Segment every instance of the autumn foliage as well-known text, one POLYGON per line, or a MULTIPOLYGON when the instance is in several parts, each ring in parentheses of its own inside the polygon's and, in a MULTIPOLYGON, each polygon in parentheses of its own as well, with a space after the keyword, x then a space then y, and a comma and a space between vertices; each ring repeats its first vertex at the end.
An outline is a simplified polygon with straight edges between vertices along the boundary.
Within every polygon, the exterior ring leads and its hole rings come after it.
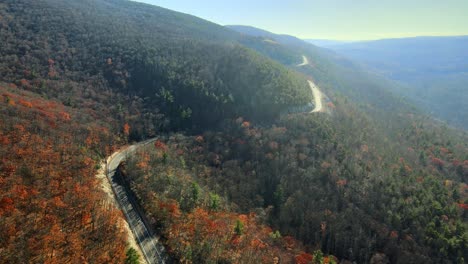
MULTIPOLYGON (((55 101, 50 101, 26 92, 16 93, 9 88, 0 87, 0 231, 0 263, 123 263, 125 247, 121 213, 108 205, 95 177, 96 161, 92 159, 93 153, 82 145, 88 135, 94 133, 102 136, 101 130, 94 124, 78 124, 73 122, 76 112, 55 101), (19 102, 12 105, 12 101, 19 102)), ((99 148, 99 140, 93 145, 99 148)))
POLYGON ((130 125, 127 123, 125 123, 123 128, 123 132, 125 136, 128 136, 130 133, 130 125))
MULTIPOLYGON (((205 187, 200 187, 195 181, 195 176, 185 169, 180 152, 191 152, 180 144, 170 144, 157 139, 153 148, 149 146, 137 152, 133 159, 124 168, 124 172, 131 181, 131 187, 136 193, 147 215, 151 216, 151 222, 162 231, 168 252, 178 261, 182 263, 278 263, 280 259, 282 263, 308 263, 309 258, 302 243, 290 236, 282 237, 279 232, 271 229, 254 213, 243 214, 230 210, 223 198, 211 192, 205 187)), ((195 147, 203 141, 199 135, 194 139, 195 147)), ((276 143, 272 144, 274 149, 278 147, 276 143)), ((214 155, 211 159, 220 159, 214 155)), ((200 172, 199 176, 203 177, 204 173, 200 172)))
POLYGON ((298 264, 307 264, 312 263, 313 257, 311 254, 303 253, 301 253, 295 257, 295 263, 298 264))
POLYGON ((167 150, 167 148, 166 144, 161 141, 162 140, 159 140, 155 141, 154 145, 156 149, 163 150, 167 150))

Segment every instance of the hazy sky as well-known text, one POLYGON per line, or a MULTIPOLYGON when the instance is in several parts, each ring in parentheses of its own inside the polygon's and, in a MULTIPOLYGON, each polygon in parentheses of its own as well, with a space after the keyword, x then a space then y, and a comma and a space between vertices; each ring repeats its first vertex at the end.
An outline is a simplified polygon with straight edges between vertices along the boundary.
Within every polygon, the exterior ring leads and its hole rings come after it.
POLYGON ((468 35, 468 0, 233 0, 229 1, 217 0, 137 0, 178 11, 191 14, 222 25, 229 25, 234 24, 255 26, 276 33, 290 34, 302 38, 350 40, 360 40, 415 36, 468 35))

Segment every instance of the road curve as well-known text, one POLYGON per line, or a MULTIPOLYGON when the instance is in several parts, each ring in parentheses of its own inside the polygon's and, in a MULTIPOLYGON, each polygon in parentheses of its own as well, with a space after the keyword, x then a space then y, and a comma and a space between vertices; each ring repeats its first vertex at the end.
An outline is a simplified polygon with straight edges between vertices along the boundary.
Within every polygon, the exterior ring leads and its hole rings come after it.
POLYGON ((309 62, 307 57, 303 55, 302 58, 303 58, 303 62, 302 63, 297 65, 299 67, 309 65, 309 62))
POLYGON ((313 94, 315 106, 315 108, 310 112, 308 113, 324 112, 324 109, 322 101, 323 101, 323 94, 320 90, 315 84, 315 83, 309 80, 308 81, 309 85, 313 94))
POLYGON ((158 236, 154 235, 146 225, 142 217, 136 208, 136 201, 128 195, 124 187, 119 180, 115 172, 122 161, 124 161, 127 157, 135 152, 138 147, 154 142, 157 139, 150 139, 117 151, 108 158, 106 164, 107 177, 112 187, 115 196, 121 208, 132 231, 133 232, 146 260, 148 264, 161 263, 167 263, 167 255, 163 245, 159 240, 158 236))

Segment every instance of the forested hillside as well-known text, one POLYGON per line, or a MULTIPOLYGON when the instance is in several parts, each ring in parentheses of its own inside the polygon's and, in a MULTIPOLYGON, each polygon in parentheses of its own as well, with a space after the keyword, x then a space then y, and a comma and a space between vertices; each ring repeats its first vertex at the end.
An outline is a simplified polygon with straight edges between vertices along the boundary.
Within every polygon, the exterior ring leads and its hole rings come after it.
POLYGON ((410 106, 398 97, 398 93, 392 93, 392 91, 399 87, 396 83, 369 72, 358 64, 346 58, 328 50, 318 47, 292 36, 286 35, 278 35, 256 28, 244 26, 226 26, 229 28, 237 31, 246 36, 255 37, 260 40, 270 39, 276 42, 276 51, 281 50, 281 52, 275 52, 272 57, 265 46, 261 46, 253 45, 248 41, 241 40, 242 43, 275 60, 283 64, 303 73, 314 80, 324 91, 339 95, 343 95, 353 100, 361 108, 367 112, 372 114, 374 113, 388 116, 389 114, 413 111, 410 106), (308 57, 309 65, 306 67, 297 67, 302 61, 302 56, 308 57), (294 61, 288 62, 285 57, 295 57, 294 61))
MULTIPOLYGON (((127 1, 63 1, 43 0, 32 3, 14 2, 3 4, 3 34, 6 41, 2 43, 3 70, 1 74, 4 80, 13 82, 23 78, 32 80, 36 78, 71 79, 78 81, 93 80, 131 98, 139 97, 145 107, 152 108, 155 104, 170 120, 167 128, 174 129, 212 126, 227 116, 245 115, 257 120, 271 119, 286 107, 311 101, 306 81, 296 74, 230 40, 236 38, 237 34, 212 23, 152 6, 131 3, 127 1)), ((62 97, 73 97, 65 91, 62 97)))
MULTIPOLYGON (((108 204, 103 193, 98 190, 99 183, 95 177, 95 171, 99 162, 99 154, 105 155, 106 146, 110 145, 113 137, 108 126, 94 119, 106 120, 104 116, 91 108, 81 111, 68 107, 53 99, 48 99, 33 93, 27 92, 13 84, 0 83, 0 110, 1 114, 0 137, 1 151, 0 170, 1 196, 0 201, 0 263, 22 263, 26 262, 47 263, 81 262, 84 257, 90 262, 101 263, 122 263, 125 255, 125 234, 122 228, 121 213, 108 204)), ((57 84, 49 83, 44 87, 51 88, 57 84)), ((24 85, 30 85, 24 80, 24 85)))
POLYGON ((280 36, 262 31, 262 35, 241 33, 191 16, 152 6, 123 0, 5 0, 0 3, 0 182, 0 263, 123 263, 127 249, 121 213, 108 203, 95 175, 99 162, 121 146, 158 136, 156 143, 138 151, 120 170, 154 228, 160 232, 170 255, 176 261, 192 263, 327 263, 355 261, 361 263, 463 263, 467 258, 468 235, 467 218, 468 138, 465 132, 447 128, 425 116, 387 90, 395 84, 363 70, 353 62, 289 36, 280 36), (329 98, 326 113, 300 113, 285 115, 287 109, 304 106, 313 100, 307 80, 312 79, 329 98), (305 55, 311 64, 298 67, 305 55))
POLYGON ((120 214, 107 205, 94 174, 99 160, 127 141, 153 136, 158 132, 183 129, 198 130, 214 127, 223 118, 245 115, 258 120, 270 120, 286 107, 310 101, 311 97, 305 79, 275 63, 232 41, 238 35, 212 23, 159 8, 123 1, 15 1, 0 2, 0 77, 3 82, 1 105, 2 143, 0 216, 1 234, 0 259, 9 263, 38 262, 58 263, 87 261, 93 263, 122 262, 125 257, 125 246, 120 214))
MULTIPOLYGON (((415 117, 409 117, 415 123, 399 135, 400 145, 387 138, 382 138, 370 121, 341 101, 331 117, 316 115, 288 115, 269 127, 258 127, 241 118, 226 123, 220 132, 209 132, 193 137, 175 136, 165 139, 145 150, 128 167, 132 186, 151 215, 159 215, 156 203, 147 203, 152 197, 161 204, 169 203, 190 213, 193 206, 192 189, 194 184, 202 186, 206 195, 199 198, 199 203, 209 206, 218 195, 227 201, 230 209, 245 213, 253 213, 285 236, 293 236, 312 248, 311 252, 318 249, 327 254, 333 254, 342 260, 347 259, 364 263, 381 258, 394 263, 422 263, 459 262, 466 258, 467 229, 466 222, 466 179, 468 164, 466 160, 466 143, 461 143, 459 136, 431 125, 415 117), (182 176, 173 167, 183 169, 187 179, 183 185, 175 179, 182 176)), ((201 241, 211 248, 233 247, 233 244, 214 244, 201 241)), ((183 239, 185 233, 171 232, 170 240, 183 239)), ((208 252, 198 251, 197 256, 208 257, 208 252)), ((199 246, 197 240, 188 239, 187 243, 199 246)), ((253 234, 247 233, 245 239, 253 234)))
MULTIPOLYGON (((466 253, 462 253, 465 246, 467 233, 465 208, 467 172, 466 164, 468 147, 465 142, 467 137, 466 132, 449 129, 429 118, 397 96, 400 85, 369 72, 358 64, 327 50, 316 47, 291 36, 274 34, 256 28, 240 26, 228 26, 232 29, 262 39, 267 38, 276 42, 291 54, 302 54, 308 58, 310 65, 285 64, 313 78, 318 85, 329 95, 337 108, 334 112, 333 121, 328 127, 335 131, 338 144, 346 142, 341 149, 347 153, 343 159, 335 149, 327 149, 319 154, 324 155, 331 153, 335 162, 325 161, 326 172, 329 167, 337 170, 327 177, 336 176, 355 175, 354 182, 358 183, 346 200, 351 203, 347 207, 356 217, 350 218, 344 215, 336 218, 347 222, 359 219, 360 222, 351 227, 345 223, 336 223, 329 228, 337 233, 326 239, 327 246, 322 239, 320 246, 327 252, 332 244, 333 252, 339 256, 348 255, 349 259, 358 258, 362 263, 369 260, 373 245, 388 255, 391 263, 413 261, 417 263, 442 262, 446 257, 460 256, 451 260, 457 262, 467 258, 466 253), (456 217, 460 219, 456 232, 443 239, 445 231, 433 231, 434 226, 441 227, 431 207, 461 209, 456 217), (428 202, 429 207, 416 209, 418 188, 426 195, 432 195, 438 199, 454 186, 452 180, 462 184, 452 190, 453 199, 438 200, 434 203, 428 202), (363 244, 348 252, 340 251, 338 244, 343 241, 336 240, 342 229, 347 229, 351 237, 359 237, 364 233, 368 233, 359 239, 363 244), (378 231, 377 222, 384 224, 380 227, 400 229, 398 243, 390 246, 387 240, 377 235, 378 231), (446 187, 438 191, 428 186, 417 187, 409 181, 411 174, 419 176, 417 183, 435 176, 433 183, 446 187), (407 244, 402 237, 406 232, 410 233, 412 245, 407 244), (367 161, 351 160, 347 166, 346 161, 350 156, 362 158, 367 161), (413 218, 424 211, 432 213, 418 219, 413 218), (370 145, 376 152, 368 157, 362 154, 371 152, 370 145), (381 219, 371 218, 380 215, 379 210, 385 211, 381 219), (358 231, 350 231, 361 224, 364 226, 358 231), (459 241, 457 254, 452 246, 459 241), (454 157, 454 152, 458 152, 458 158, 454 157), (355 255, 356 250, 360 252, 360 256, 355 255), (452 166, 449 173, 447 165, 452 166), (400 198, 400 205, 395 204, 400 198), (379 201, 378 207, 373 202, 379 201), (430 230, 422 228, 431 226, 430 230), (337 169, 343 165, 343 170, 337 169), (363 214, 358 216, 363 208, 363 214), (411 203, 404 203, 405 199, 411 203), (445 206, 439 207, 442 202, 445 206), (377 196, 373 197, 373 191, 377 196)), ((336 197, 336 192, 323 185, 324 194, 317 190, 305 191, 300 188, 302 194, 316 193, 328 207, 336 197), (325 193, 334 194, 328 200, 325 193)), ((303 212, 313 211, 313 207, 321 203, 312 203, 309 208, 303 206, 305 199, 297 199, 294 195, 290 195, 291 201, 299 201, 293 208, 303 208, 303 212)), ((321 239, 304 229, 295 229, 298 235, 316 243, 321 239)), ((314 160, 316 169, 306 174, 318 176, 323 169, 318 164, 323 156, 314 160)), ((291 222, 285 224, 275 216, 273 221, 284 228, 290 228, 291 222)), ((334 179, 335 184, 349 186, 349 179, 334 179)), ((288 175, 288 180, 299 174, 288 171, 280 175, 288 175)), ((448 212, 438 211, 439 217, 445 218, 448 212)), ((309 219, 323 219, 311 214, 309 219)), ((298 214, 300 211, 288 211, 288 214, 298 214)), ((286 128, 296 130, 290 123, 286 128)), ((268 56, 263 50, 251 47, 268 56)), ((335 140, 322 138, 328 143, 335 140)), ((271 57, 283 63, 281 58, 271 57)), ((289 190, 292 194, 298 190, 289 190)), ((425 204, 427 200, 419 202, 425 204)))

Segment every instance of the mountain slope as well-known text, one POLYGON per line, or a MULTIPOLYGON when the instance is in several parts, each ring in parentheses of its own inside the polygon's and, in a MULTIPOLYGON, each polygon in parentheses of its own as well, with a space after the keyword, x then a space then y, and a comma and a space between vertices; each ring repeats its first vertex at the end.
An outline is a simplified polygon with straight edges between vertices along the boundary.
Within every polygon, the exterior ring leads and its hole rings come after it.
MULTIPOLYGON (((342 148, 323 150, 325 143, 316 145, 323 149, 318 156, 331 154, 331 160, 322 160, 316 156, 312 164, 323 162, 319 165, 304 165, 307 161, 298 161, 293 158, 283 174, 276 171, 274 175, 288 175, 287 179, 279 176, 276 187, 271 188, 268 196, 271 203, 276 204, 273 193, 281 187, 285 202, 271 221, 305 240, 320 244, 325 252, 329 250, 341 256, 365 262, 370 260, 369 249, 357 242, 345 252, 346 246, 338 242, 345 237, 360 237, 362 229, 377 240, 362 237, 358 239, 374 250, 378 248, 387 255, 392 263, 412 261, 416 263, 443 262, 449 254, 459 259, 467 258, 465 254, 446 246, 442 251, 452 253, 441 253, 433 243, 443 237, 442 232, 433 230, 435 215, 426 215, 417 220, 413 217, 416 211, 435 212, 428 209, 417 208, 417 202, 404 203, 404 191, 398 195, 399 190, 414 188, 408 195, 414 199, 421 192, 431 196, 437 193, 454 194, 453 198, 444 199, 444 203, 455 211, 457 207, 459 189, 450 191, 445 187, 428 186, 424 187, 417 183, 423 178, 433 183, 447 181, 447 172, 437 173, 429 167, 448 164, 437 157, 448 149, 458 149, 459 159, 465 159, 467 151, 466 133, 442 127, 440 123, 427 117, 396 95, 402 85, 369 71, 365 67, 333 52, 318 48, 293 37, 286 37, 269 33, 268 38, 280 44, 292 54, 302 53, 308 60, 310 65, 295 67, 303 60, 298 57, 295 64, 290 65, 313 79, 330 98, 336 107, 332 122, 325 126, 332 130, 312 135, 305 140, 300 132, 293 137, 305 142, 320 142, 326 138, 325 142, 336 142, 335 146, 343 144, 342 148), (315 227, 319 226, 318 218, 330 225, 330 237, 319 239, 309 224, 315 222, 315 227), (348 193, 334 202, 336 196, 325 198, 330 191, 327 179, 339 187, 348 186, 348 193), (323 216, 318 212, 291 219, 288 215, 299 215, 316 210, 316 206, 324 210, 330 210, 337 214, 336 218, 323 216), (316 189, 310 190, 310 186, 296 184, 307 180, 315 181, 316 189), (379 160, 369 161, 369 145, 373 148, 379 160), (442 152, 428 151, 437 146, 441 147, 442 152), (383 232, 388 227, 399 231, 387 233, 383 232), (453 139, 461 145, 449 147, 453 139), (358 157, 367 157, 368 163, 360 161, 358 157), (397 245, 392 242, 392 236, 399 241, 397 245), (409 237, 402 238, 409 234, 413 242, 407 243, 409 237), (351 252, 360 251, 359 258, 351 252), (316 197, 304 195, 315 192, 316 197), (428 175, 438 175, 436 180, 428 175), (400 198, 400 206, 394 203, 400 198), (303 168, 294 172, 296 166, 303 168), (371 164, 380 164, 374 169, 371 164), (419 153, 419 159, 413 153, 419 153), (335 203, 335 209, 329 208, 335 203), (319 201, 324 201, 322 208, 319 201), (357 216, 352 218, 349 213, 357 216)), ((310 157, 311 152, 304 156, 302 147, 296 149, 295 144, 283 146, 281 153, 287 152, 292 157, 310 157)), ((452 160, 456 166, 452 168, 455 181, 466 183, 466 173, 456 160, 452 160)), ((264 39, 265 32, 243 27, 230 27, 264 39)), ((297 133, 296 125, 306 121, 285 122, 286 133, 297 133)), ((284 168, 284 157, 277 159, 277 169, 284 168)), ((452 215, 462 223, 465 217, 452 215)), ((271 184, 272 178, 265 176, 266 182, 271 184)), ((466 225, 459 231, 466 233, 466 225)), ((307 125, 298 131, 307 131, 307 125)), ((274 143, 282 142, 275 138, 274 143)))
POLYGON ((311 94, 305 78, 233 41, 240 35, 220 26, 199 19, 160 8, 120 0, 84 1, 61 1, 57 0, 21 1, 0 2, 0 39, 1 119, 0 136, 1 140, 0 181, 2 189, 0 196, 0 262, 15 263, 46 262, 65 263, 91 262, 96 263, 122 263, 125 258, 125 239, 120 212, 108 205, 94 174, 98 161, 129 140, 136 140, 166 131, 214 128, 223 119, 243 115, 265 123, 279 115, 283 108, 311 101, 311 94))
POLYGON ((151 225, 160 232, 171 256, 182 262, 270 263, 350 260, 365 264, 379 258, 396 263, 412 262, 421 263, 461 262, 468 257, 464 249, 468 241, 465 206, 468 170, 466 133, 443 127, 422 115, 387 91, 394 84, 365 70, 347 59, 289 36, 253 36, 239 33, 200 19, 161 8, 120 0, 5 0, 0 5, 0 73, 2 97, 0 104, 0 181, 2 188, 0 200, 0 260, 10 263, 63 262, 123 263, 125 244, 120 213, 108 205, 94 177, 95 164, 120 146, 157 135, 160 139, 138 152, 120 169, 125 175, 125 185, 140 203, 151 225), (312 79, 331 100, 327 105, 330 114, 318 113, 281 114, 291 107, 300 107, 312 100, 306 79, 312 79), (304 55, 310 64, 298 67, 304 55))
MULTIPOLYGON (((37 94, 24 91, 25 86, 30 84, 24 80, 22 88, 12 84, 0 83, 0 179, 1 186, 0 201, 0 258, 2 263, 59 263, 68 262, 79 263, 85 259, 90 262, 101 263, 122 263, 125 259, 125 235, 119 210, 107 202, 106 195, 100 190, 99 183, 94 176, 99 163, 98 151, 103 153, 112 141, 109 127, 101 122, 109 112, 104 108, 94 109, 89 107, 79 109, 65 106, 57 100, 45 98, 37 94)), ((92 100, 80 98, 89 104, 93 104, 92 100)), ((48 83, 49 87, 56 84, 48 83)))
POLYGON ((3 43, 2 56, 6 59, 4 65, 11 68, 15 61, 10 58, 18 53, 14 47, 19 46, 23 56, 34 58, 26 64, 19 64, 16 72, 2 71, 2 78, 9 81, 24 77, 32 79, 52 74, 54 78, 83 78, 82 72, 94 76, 108 83, 116 91, 132 96, 139 96, 152 102, 157 101, 161 111, 172 119, 171 128, 190 128, 214 125, 227 116, 245 115, 257 120, 270 120, 286 107, 311 101, 306 81, 278 64, 247 49, 232 41, 240 35, 220 26, 189 16, 152 6, 116 0, 96 1, 64 1, 42 0, 35 2, 28 8, 22 2, 5 4, 7 11, 14 11, 14 16, 4 14, 5 23, 11 23, 4 32, 7 41, 3 43), (36 37, 29 43, 22 42, 24 34, 36 37), (52 73, 47 62, 51 58, 55 63, 52 73), (25 72, 32 73, 27 76, 20 76, 25 72))
MULTIPOLYGON (((271 58, 291 67, 295 66, 302 61, 302 56, 306 56, 310 62, 310 67, 294 68, 313 78, 322 88, 329 89, 334 92, 339 92, 352 99, 357 103, 365 105, 369 108, 373 105, 378 106, 368 110, 380 111, 384 110, 385 114, 393 109, 397 109, 402 112, 411 111, 411 108, 394 93, 391 92, 398 84, 368 71, 356 63, 327 49, 320 48, 295 37, 286 35, 278 35, 248 26, 227 26, 242 33, 259 38, 267 37, 281 44, 281 48, 285 49, 288 54, 295 57, 294 63, 285 63, 280 58, 273 56, 271 58)), ((242 43, 269 57, 268 53, 263 51, 261 47, 252 46, 245 42, 242 43)))

